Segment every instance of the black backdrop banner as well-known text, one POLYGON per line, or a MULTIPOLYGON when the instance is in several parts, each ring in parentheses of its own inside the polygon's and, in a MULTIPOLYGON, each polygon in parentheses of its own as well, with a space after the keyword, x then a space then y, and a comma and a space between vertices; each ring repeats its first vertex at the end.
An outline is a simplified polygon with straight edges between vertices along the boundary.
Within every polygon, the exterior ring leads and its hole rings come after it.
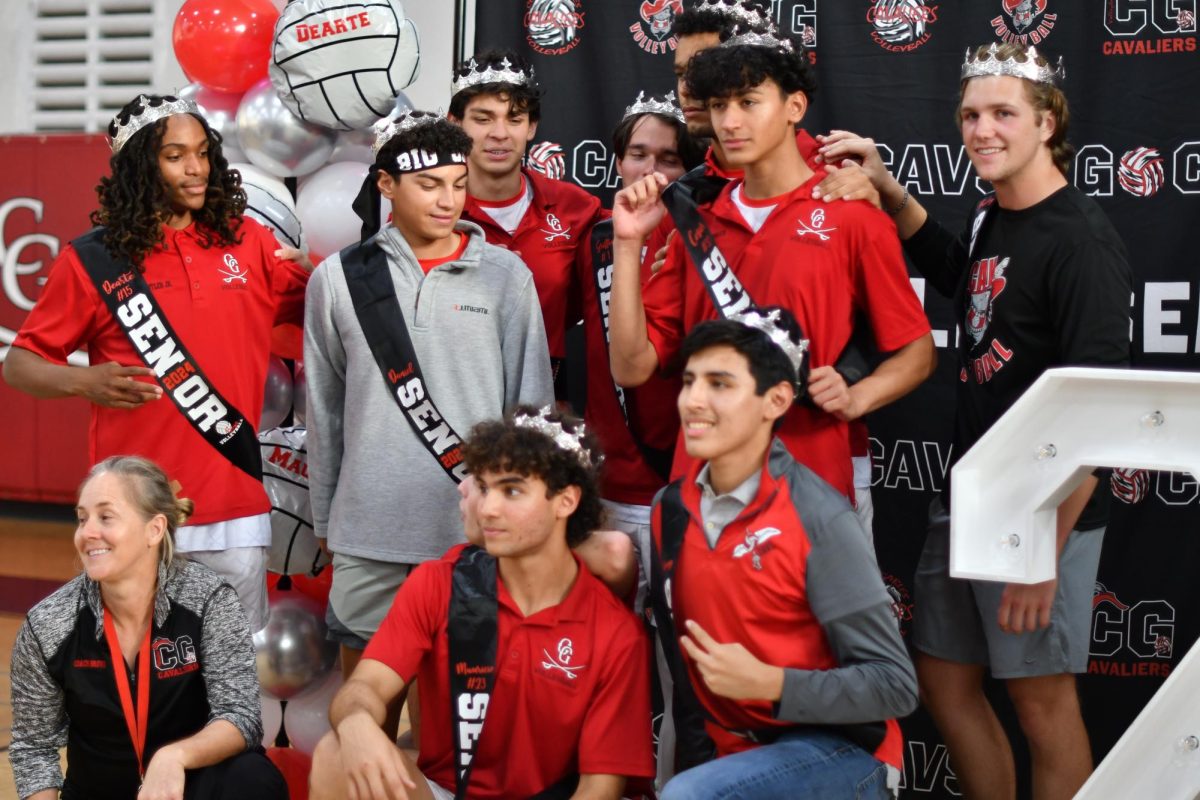
MULTIPOLYGON (((774 0, 770 11, 782 30, 806 42, 821 85, 803 125, 813 134, 844 127, 876 139, 890 167, 927 208, 948 226, 961 226, 982 192, 953 123, 959 72, 966 47, 1002 39, 1031 43, 1066 62, 1065 89, 1071 105, 1070 139, 1079 150, 1070 177, 1081 190, 1096 197, 1126 242, 1135 276, 1130 329, 1136 367, 1200 369, 1200 261, 1191 243, 1200 227, 1200 62, 1197 52, 1197 0, 774 0)), ((1080 681, 1085 717, 1097 761, 1104 756, 1200 634, 1200 598, 1193 588, 1200 565, 1200 484, 1189 475, 1121 471, 1113 479, 1115 499, 1095 592, 1090 670, 1080 681)), ((671 18, 683 8, 679 0, 488 0, 477 4, 476 45, 516 48, 535 63, 545 94, 538 140, 540 158, 561 158, 568 178, 609 202, 617 185, 609 134, 638 91, 662 92, 673 88, 671 18)), ((870 417, 877 553, 905 635, 918 608, 909 593, 924 535, 927 505, 942 484, 950 446, 955 333, 949 304, 915 277, 911 280, 932 322, 941 363, 935 376, 908 398, 870 417)), ((943 744, 925 714, 919 712, 903 722, 907 741, 904 784, 907 797, 954 797, 960 793, 943 744)), ((1018 730, 999 685, 989 687, 1010 732, 1018 730)), ((1015 735, 1023 796, 1028 794, 1026 758, 1015 735)))

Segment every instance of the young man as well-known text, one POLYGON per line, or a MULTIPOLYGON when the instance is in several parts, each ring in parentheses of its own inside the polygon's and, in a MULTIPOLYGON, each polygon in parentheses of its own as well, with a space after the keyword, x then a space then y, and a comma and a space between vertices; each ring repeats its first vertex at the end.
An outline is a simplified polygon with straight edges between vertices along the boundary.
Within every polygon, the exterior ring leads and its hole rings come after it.
POLYGON ((417 568, 402 586, 385 621, 350 680, 337 694, 330 708, 331 731, 315 751, 311 787, 313 800, 344 797, 483 798, 620 798, 627 777, 652 775, 645 637, 637 620, 570 552, 597 525, 601 511, 595 480, 600 453, 580 422, 546 410, 523 407, 504 420, 477 425, 464 449, 465 463, 482 494, 478 509, 486 551, 473 546, 417 568), (416 766, 382 733, 383 706, 417 676, 425 718, 416 766))
POLYGON ((752 34, 700 52, 691 60, 687 76, 689 94, 706 102, 727 161, 744 169, 744 179, 728 182, 711 205, 697 207, 689 235, 673 237, 663 270, 646 286, 644 306, 638 279, 641 246, 663 217, 663 176, 652 175, 618 193, 614 208, 614 271, 611 310, 612 374, 621 385, 636 386, 674 358, 684 334, 700 321, 730 314, 750 304, 775 303, 794 311, 812 345, 813 368, 807 394, 813 405, 799 405, 784 418, 779 434, 792 453, 848 497, 854 496, 847 422, 905 395, 929 375, 935 362, 930 328, 910 283, 892 224, 884 214, 864 202, 825 204, 812 199, 811 191, 826 175, 807 164, 795 144, 794 129, 803 117, 815 84, 805 56, 771 34, 752 34), (850 388, 833 366, 849 343, 856 314, 867 317, 878 350, 891 354, 875 370, 850 388))
MULTIPOLYGON (((642 556, 643 572, 640 583, 644 587, 649 568, 649 506, 656 492, 665 484, 679 427, 675 409, 678 380, 656 375, 634 391, 615 386, 609 365, 608 338, 612 258, 612 225, 607 219, 594 227, 589 255, 579 278, 581 292, 588 375, 585 420, 600 441, 607 458, 601 486, 609 523, 633 537, 642 556)), ((689 135, 672 93, 662 97, 640 95, 627 109, 612 135, 616 166, 624 185, 629 185, 657 171, 671 182, 699 163, 704 154, 701 144, 689 135)), ((641 280, 643 285, 652 278, 649 250, 642 259, 641 280)))
POLYGON ((246 201, 237 172, 229 172, 218 133, 209 128, 193 102, 167 96, 143 95, 128 103, 110 124, 112 174, 98 184, 99 208, 91 217, 97 227, 62 250, 36 305, 24 322, 3 367, 7 383, 38 398, 84 397, 92 404, 88 459, 94 463, 116 454, 138 454, 156 461, 196 504, 196 515, 176 534, 176 549, 220 573, 236 589, 254 631, 267 624, 266 549, 270 544, 269 502, 261 482, 261 458, 254 429, 260 419, 273 325, 283 322, 299 323, 310 263, 296 249, 282 248, 260 224, 242 215, 246 201), (86 346, 88 367, 68 365, 68 355, 86 346))
POLYGON ((369 240, 327 259, 314 274, 308 292, 305 325, 305 364, 308 384, 310 489, 315 533, 333 553, 334 575, 328 614, 330 629, 342 644, 343 670, 348 676, 412 566, 439 557, 463 538, 454 509, 457 483, 464 479, 459 434, 517 404, 550 402, 553 395, 543 327, 531 274, 514 254, 486 243, 479 227, 459 219, 465 198, 470 140, 460 128, 434 115, 414 111, 380 132, 381 144, 356 206, 364 212, 367 231, 376 228, 380 194, 390 203, 392 222, 369 240))
MULTIPOLYGON (((821 147, 825 158, 860 157, 888 204, 902 208, 895 221, 913 262, 939 291, 955 300, 962 328, 953 451, 956 458, 972 446, 1046 368, 1070 365, 1120 366, 1129 364, 1128 310, 1132 279, 1123 244, 1097 204, 1070 185, 1066 177, 1074 150, 1067 141, 1068 110, 1065 96, 1056 84, 1062 74, 1032 47, 1007 44, 981 47, 969 55, 962 69, 958 121, 969 158, 978 175, 995 189, 978 204, 968 229, 958 238, 940 226, 885 169, 873 142, 837 131, 821 147)), ((1064 501, 1057 510, 1058 580, 1030 586, 950 579, 948 569, 950 485, 931 507, 929 532, 916 575, 916 595, 921 608, 913 630, 922 695, 950 749, 964 794, 980 798, 1012 798, 1017 790, 1010 744, 981 688, 985 669, 1005 681, 1031 752, 1035 798, 1070 798, 1086 779, 1093 766, 1072 673, 1086 671, 1090 636, 1091 600, 1107 513, 1107 490, 1093 476, 1064 501)))
POLYGON ((654 507, 655 570, 653 592, 656 618, 672 652, 681 763, 690 767, 666 785, 661 798, 890 797, 887 767, 901 768, 902 742, 895 719, 916 706, 916 679, 896 625, 890 601, 856 515, 844 497, 793 457, 773 432, 795 401, 805 351, 794 318, 784 309, 751 310, 728 319, 700 323, 682 343, 683 385, 678 404, 693 469, 662 492, 654 507), (711 743, 696 737, 695 720, 701 720, 711 743), (715 746, 717 758, 706 763, 704 745, 715 746))
POLYGON ((590 227, 601 218, 600 201, 582 189, 564 181, 553 180, 521 166, 526 147, 535 135, 541 111, 540 94, 531 64, 513 52, 492 50, 479 53, 458 68, 453 77, 449 117, 466 131, 474 144, 469 158, 468 195, 462 218, 480 226, 489 242, 515 252, 532 271, 541 306, 559 398, 565 398, 565 377, 560 370, 566 351, 566 332, 579 321, 581 315, 577 265, 587 259, 590 227))

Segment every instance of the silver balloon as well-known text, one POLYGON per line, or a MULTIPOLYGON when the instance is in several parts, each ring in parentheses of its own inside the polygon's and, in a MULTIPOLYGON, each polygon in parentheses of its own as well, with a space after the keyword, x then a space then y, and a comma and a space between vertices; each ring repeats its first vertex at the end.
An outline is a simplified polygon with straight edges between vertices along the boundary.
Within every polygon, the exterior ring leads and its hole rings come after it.
POLYGON ((393 116, 413 110, 414 106, 411 101, 403 91, 400 91, 395 99, 393 111, 393 116))
POLYGON ((327 631, 322 608, 312 599, 293 593, 276 593, 270 601, 270 620, 267 626, 253 636, 258 676, 263 693, 278 700, 287 700, 314 684, 330 672, 336 660, 339 646, 326 638, 327 631))
POLYGON ((297 361, 294 379, 293 413, 294 425, 301 426, 306 426, 306 377, 302 361, 297 361))
POLYGON ((308 252, 302 224, 296 212, 295 203, 289 190, 283 182, 252 165, 244 163, 231 163, 230 168, 238 171, 241 176, 243 190, 246 196, 245 215, 257 220, 270 230, 281 244, 308 252))
POLYGON ((332 155, 329 163, 348 162, 355 162, 367 164, 373 163, 374 157, 372 150, 375 137, 371 130, 366 129, 340 132, 332 155))
POLYGON ((272 356, 269 362, 259 429, 261 431, 276 427, 284 420, 291 409, 294 391, 291 372, 280 358, 272 356))
POLYGON ((195 102, 211 128, 217 131, 222 137, 221 149, 226 160, 230 163, 246 161, 246 157, 239 144, 236 118, 242 94, 219 92, 205 87, 198 83, 192 83, 180 90, 177 96, 183 99, 190 99, 195 102))
POLYGON ((336 131, 302 121, 290 112, 279 99, 269 79, 264 79, 245 93, 238 108, 237 117, 238 140, 246 156, 252 164, 277 177, 299 176, 312 172, 327 162, 333 151, 337 137, 336 131))

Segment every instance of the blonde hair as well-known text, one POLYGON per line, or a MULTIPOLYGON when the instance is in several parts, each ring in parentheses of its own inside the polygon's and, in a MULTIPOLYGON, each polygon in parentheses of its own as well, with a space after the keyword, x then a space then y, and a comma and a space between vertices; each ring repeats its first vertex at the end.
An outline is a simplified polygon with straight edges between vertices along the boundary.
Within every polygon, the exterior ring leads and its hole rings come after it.
MULTIPOLYGON (((1053 84, 1033 81, 1022 78, 1028 100, 1038 115, 1045 114, 1051 115, 1055 121, 1055 130, 1047 143, 1055 166, 1064 176, 1068 174, 1076 149, 1066 140, 1070 117, 1067 100, 1063 91, 1053 84)), ((996 58, 1002 61, 1012 59, 1023 63, 1029 59, 1028 49, 1023 45, 1015 42, 1005 42, 997 46, 996 58)), ((960 82, 959 101, 956 110, 956 123, 961 130, 962 122, 961 113, 963 95, 970 78, 960 82)), ((991 45, 980 45, 971 57, 978 59, 986 56, 991 45)), ((1034 62, 1041 66, 1052 66, 1045 56, 1039 52, 1034 62)))
POLYGON ((194 503, 190 499, 177 497, 180 486, 177 482, 169 481, 164 471, 154 462, 140 456, 112 456, 96 464, 89 472, 83 484, 102 474, 112 474, 120 478, 130 501, 146 522, 160 514, 164 516, 167 526, 160 549, 160 561, 165 567, 175 558, 174 535, 178 527, 182 526, 194 511, 194 503))

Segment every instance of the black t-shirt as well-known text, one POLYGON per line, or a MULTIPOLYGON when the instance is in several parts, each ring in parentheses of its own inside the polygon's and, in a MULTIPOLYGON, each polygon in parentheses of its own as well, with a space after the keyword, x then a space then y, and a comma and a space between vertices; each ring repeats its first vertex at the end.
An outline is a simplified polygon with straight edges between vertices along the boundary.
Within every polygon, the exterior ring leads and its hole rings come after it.
MULTIPOLYGON (((958 379, 952 464, 990 428, 1046 369, 1063 366, 1128 366, 1130 357, 1129 318, 1132 278, 1125 249, 1107 217, 1095 202, 1070 185, 1032 206, 1015 212, 995 206, 989 211, 969 260, 970 226, 956 239, 931 219, 904 245, 917 267, 940 292, 953 297, 958 311, 958 379)), ((1077 530, 1097 527, 1106 523, 1108 486, 1103 481, 1076 524, 1077 530)), ((949 499, 949 480, 944 495, 949 499)))

